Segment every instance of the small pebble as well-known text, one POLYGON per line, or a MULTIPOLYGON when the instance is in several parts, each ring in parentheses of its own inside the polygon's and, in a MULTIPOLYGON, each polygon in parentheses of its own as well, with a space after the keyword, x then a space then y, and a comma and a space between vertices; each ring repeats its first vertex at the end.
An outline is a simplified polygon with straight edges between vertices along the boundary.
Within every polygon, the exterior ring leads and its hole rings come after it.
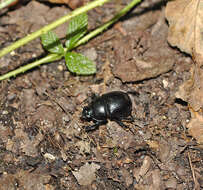
POLYGON ((13 100, 16 96, 16 94, 12 93, 10 93, 10 95, 9 93, 7 97, 8 101, 9 101, 13 100))
POLYGON ((62 65, 58 65, 57 69, 60 71, 63 71, 63 66, 62 65))
POLYGON ((12 56, 16 55, 15 51, 13 51, 9 54, 12 56))
POLYGON ((8 113, 8 111, 7 110, 3 110, 2 113, 3 115, 7 115, 8 113))
POLYGON ((162 82, 163 82, 163 87, 166 88, 167 88, 169 83, 168 82, 168 81, 164 79, 162 82))
POLYGON ((56 157, 49 153, 45 153, 44 155, 45 156, 43 157, 51 160, 55 160, 56 158, 56 157))

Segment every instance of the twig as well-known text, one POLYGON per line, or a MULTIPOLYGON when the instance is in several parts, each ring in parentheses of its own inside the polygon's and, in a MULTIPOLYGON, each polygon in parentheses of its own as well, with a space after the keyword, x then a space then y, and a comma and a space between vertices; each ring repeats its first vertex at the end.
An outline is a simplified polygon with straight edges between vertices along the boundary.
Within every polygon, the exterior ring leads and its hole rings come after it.
POLYGON ((194 169, 192 163, 191 158, 189 152, 188 153, 188 157, 191 170, 193 178, 194 184, 194 190, 199 190, 200 188, 199 184, 198 183, 196 178, 194 169))

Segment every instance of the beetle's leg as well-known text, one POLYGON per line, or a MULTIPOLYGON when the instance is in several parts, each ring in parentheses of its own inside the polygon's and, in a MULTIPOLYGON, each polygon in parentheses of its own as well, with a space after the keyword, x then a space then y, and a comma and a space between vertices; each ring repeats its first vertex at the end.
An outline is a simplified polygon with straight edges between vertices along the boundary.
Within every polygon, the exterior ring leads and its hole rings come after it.
POLYGON ((128 128, 125 124, 124 125, 122 121, 118 120, 114 119, 116 120, 112 120, 114 121, 122 127, 126 129, 128 129, 128 128))
POLYGON ((101 124, 97 123, 91 126, 86 126, 85 128, 86 133, 87 132, 97 129, 100 125, 101 124))
POLYGON ((123 121, 134 122, 135 119, 134 119, 132 115, 131 114, 128 118, 122 119, 123 121))
POLYGON ((122 128, 130 130, 133 134, 135 134, 132 130, 132 129, 128 127, 124 124, 123 123, 122 121, 118 120, 113 120, 118 124, 122 127, 122 128))
POLYGON ((86 126, 85 129, 86 132, 94 130, 98 128, 98 127, 107 123, 107 120, 103 120, 105 121, 97 121, 94 125, 90 126, 86 126))

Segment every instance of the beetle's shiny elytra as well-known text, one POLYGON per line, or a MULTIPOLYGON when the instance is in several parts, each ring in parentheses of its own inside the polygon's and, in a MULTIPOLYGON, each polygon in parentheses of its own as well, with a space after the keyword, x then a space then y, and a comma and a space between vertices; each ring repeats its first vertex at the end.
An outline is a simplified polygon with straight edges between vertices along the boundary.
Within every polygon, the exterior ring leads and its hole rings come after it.
POLYGON ((88 126, 85 128, 87 132, 88 131, 93 130, 99 127, 99 126, 107 123, 107 119, 114 121, 116 121, 120 126, 125 127, 127 127, 122 123, 122 119, 127 119, 130 115, 131 117, 132 107, 132 103, 130 98, 128 94, 124 92, 120 91, 114 91, 102 95, 98 97, 94 100, 87 106, 83 108, 82 117, 84 119, 88 121, 93 121, 95 124, 91 126, 88 126))

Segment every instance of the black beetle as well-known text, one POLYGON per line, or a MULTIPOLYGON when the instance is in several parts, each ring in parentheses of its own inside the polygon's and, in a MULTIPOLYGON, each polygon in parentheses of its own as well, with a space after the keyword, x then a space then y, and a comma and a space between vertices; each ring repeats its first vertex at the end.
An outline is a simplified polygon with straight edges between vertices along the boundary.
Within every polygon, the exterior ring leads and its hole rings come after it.
POLYGON ((94 125, 85 127, 85 131, 90 131, 98 128, 99 126, 107 123, 107 119, 117 122, 120 126, 126 128, 126 127, 122 122, 123 119, 128 120, 130 115, 130 120, 133 121, 131 114, 132 110, 132 103, 130 98, 128 94, 124 92, 120 91, 112 91, 96 98, 87 106, 83 108, 82 116, 82 120, 83 119, 87 121, 92 121, 95 123, 94 125))

